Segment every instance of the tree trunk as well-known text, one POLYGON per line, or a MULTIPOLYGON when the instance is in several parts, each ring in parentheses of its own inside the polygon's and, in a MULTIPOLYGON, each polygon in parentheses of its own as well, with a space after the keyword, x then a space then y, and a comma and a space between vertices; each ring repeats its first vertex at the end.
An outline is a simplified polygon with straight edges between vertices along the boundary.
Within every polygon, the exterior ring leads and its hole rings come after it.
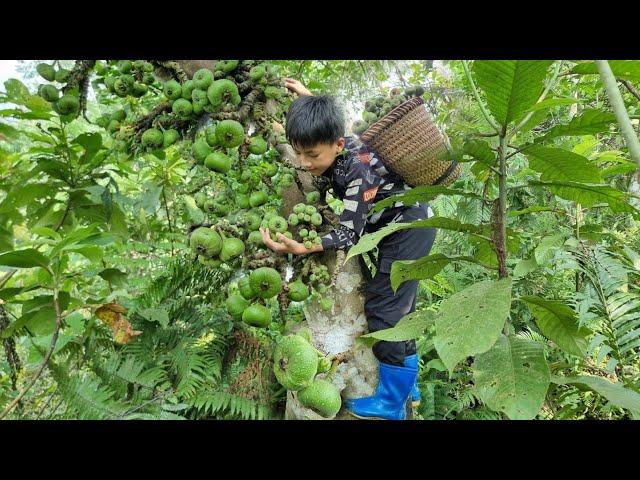
MULTIPOLYGON (((358 261, 354 258, 344 263, 344 255, 340 255, 335 252, 323 252, 318 254, 322 263, 326 265, 336 278, 335 286, 326 293, 325 297, 332 299, 334 303, 331 311, 323 311, 316 300, 304 306, 305 320, 291 329, 292 333, 304 330, 310 331, 313 345, 323 353, 333 355, 349 353, 346 360, 339 364, 331 380, 341 393, 343 399, 354 398, 371 395, 377 383, 377 362, 370 348, 356 343, 356 338, 368 330, 364 310, 363 279, 358 261)), ((285 216, 289 214, 295 204, 304 200, 303 194, 313 190, 313 177, 304 171, 298 171, 298 180, 302 190, 296 184, 284 192, 283 199, 285 216)), ((323 419, 321 416, 301 405, 297 398, 296 392, 288 391, 285 419, 323 419)), ((287 145, 280 145, 277 150, 290 164, 299 165, 291 147, 287 145)), ((354 419, 342 408, 335 418, 340 419, 354 419)), ((319 379, 327 375, 320 374, 319 379)))

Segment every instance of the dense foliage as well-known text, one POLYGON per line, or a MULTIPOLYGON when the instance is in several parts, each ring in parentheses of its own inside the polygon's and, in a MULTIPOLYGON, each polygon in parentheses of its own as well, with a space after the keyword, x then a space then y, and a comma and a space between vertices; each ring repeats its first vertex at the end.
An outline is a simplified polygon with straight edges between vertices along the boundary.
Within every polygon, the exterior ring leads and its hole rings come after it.
POLYGON ((422 400, 417 419, 620 419, 640 416, 640 260, 638 162, 623 129, 638 134, 640 61, 610 61, 628 123, 613 111, 615 100, 602 84, 603 75, 597 62, 537 61, 366 62, 362 61, 217 61, 203 66, 193 62, 85 61, 25 64, 25 84, 11 78, 0 93, 0 284, 0 418, 192 419, 209 418, 242 419, 283 418, 286 391, 273 369, 274 347, 303 316, 301 302, 316 302, 331 311, 332 274, 311 255, 290 259, 267 252, 255 232, 262 224, 311 245, 331 227, 342 207, 319 181, 315 186, 320 193, 286 204, 289 190, 300 186, 295 166, 287 161, 282 126, 291 96, 282 85, 281 76, 299 78, 315 93, 332 93, 345 102, 350 133, 358 133, 373 121, 371 99, 394 96, 394 86, 421 97, 450 142, 450 155, 465 166, 463 175, 450 187, 417 187, 390 201, 428 201, 437 215, 411 225, 397 224, 362 238, 346 257, 372 250, 384 236, 400 228, 437 226, 435 249, 423 260, 395 262, 391 275, 394 288, 408 279, 420 279, 418 310, 393 329, 366 336, 362 340, 418 338, 422 400))

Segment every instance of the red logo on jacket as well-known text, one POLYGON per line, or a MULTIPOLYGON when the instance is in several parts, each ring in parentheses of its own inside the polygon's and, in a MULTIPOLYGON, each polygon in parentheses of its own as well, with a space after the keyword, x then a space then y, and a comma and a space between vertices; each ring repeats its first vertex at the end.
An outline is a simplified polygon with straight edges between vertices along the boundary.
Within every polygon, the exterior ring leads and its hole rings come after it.
POLYGON ((378 190, 378 187, 375 187, 364 191, 363 196, 364 201, 368 201, 374 198, 378 190))

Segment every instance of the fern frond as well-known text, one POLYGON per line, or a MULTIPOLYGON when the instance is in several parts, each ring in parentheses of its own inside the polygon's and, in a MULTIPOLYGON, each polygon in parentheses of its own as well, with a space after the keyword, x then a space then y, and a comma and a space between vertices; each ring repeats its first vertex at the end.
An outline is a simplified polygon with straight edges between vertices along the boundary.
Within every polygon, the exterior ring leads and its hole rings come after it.
MULTIPOLYGON (((597 365, 609 355, 611 356, 606 368, 613 370, 619 365, 623 367, 637 361, 640 344, 640 294, 635 286, 629 283, 630 274, 635 274, 635 270, 627 258, 610 251, 599 245, 584 251, 572 251, 573 256, 577 259, 580 270, 584 273, 595 295, 589 300, 585 300, 587 307, 581 306, 580 310, 584 312, 585 308, 595 316, 589 321, 598 334, 591 342, 589 350, 597 353, 597 365)), ((624 379, 624 368, 618 372, 624 379)))

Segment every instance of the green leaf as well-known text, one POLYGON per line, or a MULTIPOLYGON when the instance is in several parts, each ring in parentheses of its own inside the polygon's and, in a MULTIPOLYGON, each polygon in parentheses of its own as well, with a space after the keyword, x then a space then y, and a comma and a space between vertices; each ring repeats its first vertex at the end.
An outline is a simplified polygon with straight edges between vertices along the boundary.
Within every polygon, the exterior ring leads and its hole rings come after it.
POLYGON ((345 261, 356 255, 369 251, 376 247, 383 238, 397 231, 409 228, 422 228, 431 227, 468 233, 474 235, 480 235, 481 230, 478 226, 471 224, 464 224, 458 221, 444 217, 432 217, 428 219, 419 220, 409 223, 391 223, 381 228, 375 232, 366 234, 361 237, 357 244, 351 247, 346 257, 345 261))
POLYGON ((556 235, 548 235, 543 237, 534 251, 534 257, 537 264, 542 265, 546 263, 552 259, 554 255, 554 249, 562 246, 565 239, 565 234, 558 234, 556 235))
POLYGON ((4 123, 0 123, 0 140, 2 140, 4 135, 5 139, 12 139, 16 137, 20 134, 20 131, 8 124, 4 123))
MULTIPOLYGON (((48 350, 54 333, 49 333, 51 334, 34 337, 30 340, 46 353, 48 350)), ((51 359, 68 344, 73 338, 73 336, 60 333, 58 336, 52 355, 51 359)), ((31 348, 29 351, 28 362, 32 364, 40 363, 44 358, 38 348, 31 348)))
POLYGON ((526 123, 522 127, 518 132, 519 136, 520 135, 524 134, 538 125, 544 120, 546 119, 549 114, 548 110, 540 109, 542 110, 535 111, 526 123))
POLYGON ((474 284, 453 295, 442 302, 440 310, 436 318, 436 335, 434 339, 434 344, 439 355, 451 373, 459 362, 469 356, 484 352, 490 349, 500 334, 510 311, 512 279, 507 278, 496 281, 490 280, 474 284))
POLYGON ((33 203, 36 199, 40 199, 52 196, 51 185, 45 184, 26 184, 26 185, 14 188, 9 192, 5 200, 0 205, 0 214, 7 213, 12 210, 33 203))
POLYGON ((129 234, 125 216, 123 212, 118 204, 113 204, 113 210, 112 215, 109 222, 111 227, 111 231, 122 238, 128 238, 129 234))
POLYGON ((401 202, 407 205, 411 205, 417 202, 426 202, 431 200, 440 195, 453 196, 462 196, 477 199, 482 199, 482 197, 474 193, 461 190, 452 189, 439 185, 425 186, 415 187, 403 193, 386 198, 376 203, 371 210, 371 214, 375 213, 387 207, 391 207, 397 202, 401 202))
POLYGON ((532 213, 547 211, 553 211, 556 209, 552 207, 536 206, 538 205, 519 210, 509 211, 507 214, 508 217, 513 217, 522 215, 532 213))
POLYGON ((573 201, 581 204, 586 207, 590 207, 597 203, 604 203, 608 204, 612 211, 618 213, 632 213, 637 216, 640 212, 629 203, 629 195, 608 185, 590 185, 568 181, 557 181, 547 182, 531 180, 528 183, 533 186, 542 186, 546 187, 553 193, 564 199, 573 201))
POLYGON ((65 251, 68 251, 78 253, 84 256, 92 262, 97 263, 101 262, 103 255, 103 251, 100 247, 87 245, 85 246, 80 246, 65 248, 65 251))
POLYGON ((568 105, 576 103, 581 103, 581 100, 574 98, 550 98, 542 101, 533 105, 532 107, 528 109, 528 112, 536 112, 536 111, 549 109, 556 106, 564 105, 568 105))
POLYGON ((20 330, 21 328, 28 327, 31 332, 37 335, 46 335, 52 333, 55 328, 56 317, 54 307, 48 305, 37 309, 27 310, 25 314, 25 308, 23 308, 23 315, 10 325, 2 334, 2 338, 8 338, 13 335, 14 332, 20 330))
POLYGON ((548 300, 535 296, 523 296, 519 299, 527 303, 542 333, 566 352, 579 357, 583 357, 586 353, 588 344, 587 337, 593 332, 583 327, 579 327, 576 313, 571 308, 560 301, 554 300, 548 300))
POLYGON ((631 410, 633 412, 640 412, 640 394, 630 389, 626 388, 621 383, 613 383, 601 377, 589 376, 563 377, 557 376, 551 376, 551 382, 562 385, 567 384, 574 384, 583 386, 603 396, 614 405, 631 410))
POLYGON ((527 420, 535 418, 543 404, 550 381, 550 371, 544 355, 543 347, 537 342, 512 336, 508 337, 500 335, 492 348, 486 352, 477 356, 473 365, 474 378, 479 397, 487 406, 496 411, 503 411, 511 420, 527 420))
MULTIPOLYGON (((608 63, 615 77, 633 81, 640 81, 640 61, 634 60, 609 60, 608 63)), ((589 62, 584 62, 574 66, 570 72, 577 74, 599 74, 595 61, 591 61, 589 62)))
MULTIPOLYGON (((496 162, 496 153, 492 150, 490 145, 485 141, 475 139, 465 142, 462 153, 473 158, 468 161, 476 160, 487 165, 494 165, 496 162)), ((459 162, 464 162, 468 160, 460 159, 459 162)))
POLYGON ((112 194, 109 188, 105 187, 103 192, 101 196, 103 203, 105 211, 105 218, 108 223, 110 221, 113 209, 113 203, 112 194))
POLYGON ((514 269, 513 274, 514 279, 521 278, 525 276, 529 273, 537 269, 538 265, 535 258, 534 257, 527 259, 521 259, 517 264, 514 269))
POLYGON ((416 260, 400 260, 393 262, 390 277, 392 289, 396 291, 399 285, 406 281, 413 280, 427 279, 431 278, 443 269, 446 265, 452 261, 466 261, 474 263, 479 263, 475 258, 467 256, 449 256, 441 254, 428 255, 416 260))
POLYGON ((30 249, 17 250, 0 255, 0 265, 18 268, 48 267, 50 261, 47 257, 36 250, 29 248, 30 249))
POLYGON ((526 149, 524 152, 529 158, 529 166, 542 174, 540 179, 544 181, 565 180, 588 183, 600 183, 601 179, 599 171, 596 165, 592 164, 587 158, 572 152, 562 149, 535 145, 526 149))
POLYGON ((81 158, 80 163, 84 164, 90 161, 100 149, 102 146, 102 136, 98 133, 83 133, 74 139, 72 142, 82 146, 85 150, 85 154, 81 158))
POLYGON ((29 90, 22 82, 14 78, 12 78, 4 82, 5 90, 7 94, 7 100, 12 103, 23 105, 25 100, 30 96, 29 90))
POLYGON ((500 125, 504 127, 513 121, 517 121, 535 104, 542 92, 548 68, 554 61, 536 60, 475 60, 473 65, 478 85, 485 93, 489 109, 500 125))
POLYGON ((168 327, 169 321, 169 316, 167 311, 163 308, 148 308, 138 312, 145 320, 153 322, 157 322, 164 328, 168 327))
POLYGON ((67 235, 55 245, 52 249, 50 253, 51 258, 54 258, 63 251, 68 249, 82 240, 93 235, 95 230, 96 230, 97 224, 92 224, 86 227, 79 228, 67 235))
POLYGON ((394 327, 381 330, 363 335, 359 338, 372 338, 377 340, 392 341, 404 341, 419 338, 428 327, 433 324, 436 316, 435 312, 428 310, 415 311, 403 317, 399 321, 394 327))
POLYGON ((625 162, 627 163, 622 163, 608 167, 602 170, 600 174, 604 177, 607 177, 615 175, 623 175, 635 172, 637 167, 635 163, 629 162, 625 162))
POLYGON ((605 112, 595 109, 587 109, 579 116, 574 117, 568 124, 561 125, 557 125, 550 129, 544 136, 540 137, 535 140, 537 142, 545 141, 560 136, 574 136, 591 134, 609 131, 609 126, 616 121, 615 115, 609 112, 605 112))
POLYGON ((107 268, 98 273, 100 277, 116 286, 123 286, 126 282, 127 277, 128 277, 127 273, 114 268, 107 268))

